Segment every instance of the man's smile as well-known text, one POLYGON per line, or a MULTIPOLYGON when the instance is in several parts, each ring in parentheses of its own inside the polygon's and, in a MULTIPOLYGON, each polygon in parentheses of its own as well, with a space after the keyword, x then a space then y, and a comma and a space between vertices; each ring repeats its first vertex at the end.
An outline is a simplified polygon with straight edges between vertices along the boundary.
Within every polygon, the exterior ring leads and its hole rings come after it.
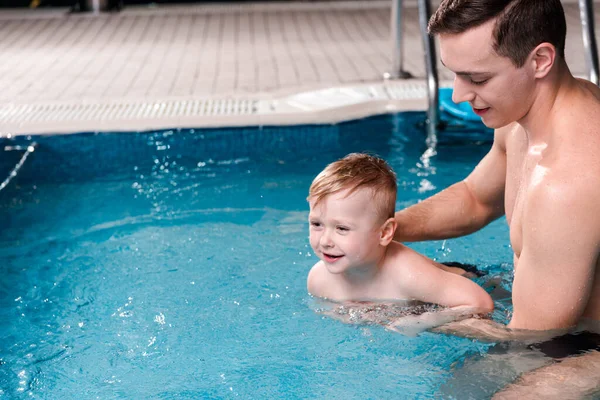
POLYGON ((478 114, 476 115, 481 116, 485 114, 490 108, 491 107, 481 108, 477 108, 473 106, 472 107, 472 108, 475 114, 478 114))

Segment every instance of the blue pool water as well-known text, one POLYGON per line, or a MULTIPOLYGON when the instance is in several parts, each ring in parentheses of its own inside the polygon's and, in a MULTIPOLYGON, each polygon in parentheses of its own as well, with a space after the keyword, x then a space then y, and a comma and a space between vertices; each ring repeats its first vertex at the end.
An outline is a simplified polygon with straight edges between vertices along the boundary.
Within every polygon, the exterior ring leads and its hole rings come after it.
MULTIPOLYGON (((5 140, 1 145, 38 141, 38 146, 18 175, 0 195, 0 389, 0 395, 10 398, 66 399, 125 398, 133 399, 268 398, 386 399, 459 398, 486 396, 514 378, 519 370, 506 360, 511 354, 487 354, 491 345, 461 338, 429 333, 409 338, 375 326, 344 324, 318 313, 318 304, 306 292, 306 275, 316 260, 309 247, 306 194, 313 177, 328 163, 352 151, 371 151, 387 159, 399 176, 398 208, 408 206, 465 177, 489 148, 489 141, 442 140, 437 156, 423 160, 424 132, 416 123, 424 119, 421 113, 407 113, 326 126, 273 127, 55 136, 5 140)), ((504 288, 510 290, 512 258, 504 219, 467 238, 410 245, 436 260, 469 262, 502 279, 504 288)), ((508 298, 497 298, 494 318, 505 323, 511 306, 508 298)), ((5 176, 21 154, 6 151, 0 161, 0 175, 5 176)))

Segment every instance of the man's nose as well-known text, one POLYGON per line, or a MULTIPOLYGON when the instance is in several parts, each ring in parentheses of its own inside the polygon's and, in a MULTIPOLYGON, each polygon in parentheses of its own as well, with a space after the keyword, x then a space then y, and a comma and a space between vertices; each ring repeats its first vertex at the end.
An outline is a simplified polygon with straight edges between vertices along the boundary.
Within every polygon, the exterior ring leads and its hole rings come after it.
POLYGON ((474 100, 475 95, 468 86, 463 82, 463 78, 456 76, 454 80, 452 99, 453 103, 470 102, 474 100))

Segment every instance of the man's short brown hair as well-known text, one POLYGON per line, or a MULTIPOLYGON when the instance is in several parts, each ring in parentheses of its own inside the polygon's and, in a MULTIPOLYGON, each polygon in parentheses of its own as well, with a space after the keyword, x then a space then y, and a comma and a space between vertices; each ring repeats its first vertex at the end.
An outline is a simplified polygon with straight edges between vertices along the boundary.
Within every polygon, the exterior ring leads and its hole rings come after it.
POLYGON ((530 53, 539 44, 547 42, 555 46, 559 55, 564 59, 564 55, 566 32, 566 23, 564 11, 560 0, 443 0, 437 10, 431 18, 428 26, 430 34, 458 34, 481 25, 495 18, 496 20, 493 35, 494 43, 493 47, 498 55, 509 58, 516 67, 522 67, 530 53))
POLYGON ((329 195, 345 190, 349 190, 349 194, 364 188, 371 189, 378 215, 385 219, 394 217, 397 188, 396 175, 386 161, 376 156, 362 153, 351 153, 343 158, 328 165, 312 182, 307 200, 316 204, 329 195))

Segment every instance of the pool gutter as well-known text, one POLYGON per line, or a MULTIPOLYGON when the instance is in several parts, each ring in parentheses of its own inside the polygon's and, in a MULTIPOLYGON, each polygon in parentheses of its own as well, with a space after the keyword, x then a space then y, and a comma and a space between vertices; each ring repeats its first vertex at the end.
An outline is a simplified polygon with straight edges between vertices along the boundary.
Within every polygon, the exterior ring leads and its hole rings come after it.
MULTIPOLYGON (((101 101, 18 103, 0 105, 0 137, 36 134, 65 134, 81 132, 141 131, 165 129, 248 126, 315 124, 331 124, 381 114, 405 111, 425 111, 427 106, 426 83, 422 80, 391 80, 320 89, 293 94, 219 98, 169 98, 148 100, 142 99, 126 99, 101 101)), ((444 82, 442 86, 448 86, 451 82, 444 82)))

